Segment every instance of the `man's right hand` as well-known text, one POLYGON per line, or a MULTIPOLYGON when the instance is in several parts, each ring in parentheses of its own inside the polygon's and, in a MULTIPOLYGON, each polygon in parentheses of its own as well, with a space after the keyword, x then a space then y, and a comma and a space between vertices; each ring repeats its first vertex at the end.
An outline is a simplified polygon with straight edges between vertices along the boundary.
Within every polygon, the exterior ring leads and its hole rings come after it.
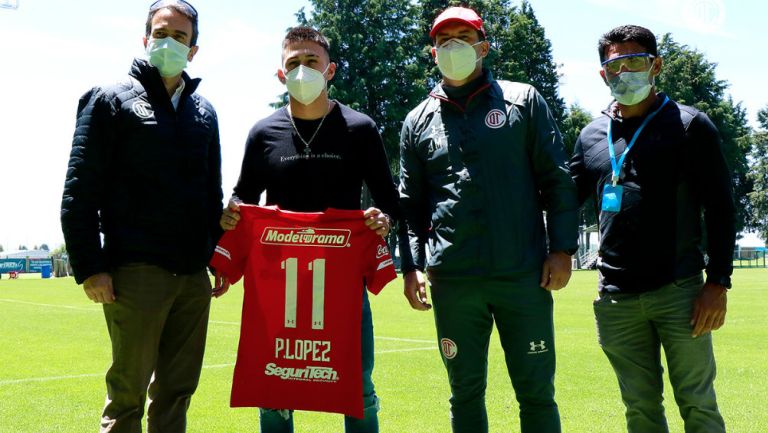
POLYGON ((89 277, 84 281, 83 286, 85 292, 89 299, 96 303, 107 304, 113 303, 116 299, 110 274, 106 273, 99 273, 89 277))
POLYGON ((431 309, 431 305, 427 301, 426 287, 424 277, 422 271, 415 270, 404 275, 404 294, 413 309, 424 311, 431 309))
POLYGON ((227 208, 224 209, 220 220, 220 225, 223 230, 234 230, 237 224, 240 219, 240 208, 238 205, 242 203, 234 199, 230 199, 227 208))

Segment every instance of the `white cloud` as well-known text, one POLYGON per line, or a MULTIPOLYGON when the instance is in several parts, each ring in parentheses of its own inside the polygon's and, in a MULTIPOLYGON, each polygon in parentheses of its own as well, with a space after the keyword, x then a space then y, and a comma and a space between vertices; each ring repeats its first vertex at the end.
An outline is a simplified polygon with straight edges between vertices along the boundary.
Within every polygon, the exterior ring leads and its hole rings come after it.
POLYGON ((590 4, 605 9, 610 9, 627 14, 636 18, 640 17, 658 22, 674 28, 683 29, 700 34, 708 34, 735 39, 734 35, 726 30, 728 10, 723 0, 658 0, 639 2, 635 0, 585 0, 590 4))
MULTIPOLYGON (((59 221, 59 208, 74 127, 78 98, 91 87, 116 82, 127 74, 133 56, 141 56, 145 11, 89 0, 67 7, 67 17, 78 16, 76 27, 69 18, 50 17, 63 11, 42 11, 42 5, 32 3, 11 15, 0 15, 0 40, 14 42, 0 44, 0 58, 4 59, 0 72, 0 183, 4 189, 4 200, 0 214, 0 245, 7 249, 44 243, 54 247, 63 241, 59 221), (42 14, 52 20, 36 27, 27 24, 41 18, 42 14)), ((191 76, 203 78, 199 93, 211 100, 219 113, 222 144, 224 192, 228 196, 239 174, 246 134, 252 125, 273 111, 268 105, 285 89, 273 75, 280 64, 280 45, 285 28, 294 22, 291 18, 294 7, 289 4, 283 5, 285 17, 273 18, 268 13, 253 15, 260 8, 248 6, 249 12, 232 18, 214 3, 207 3, 210 8, 209 21, 201 23, 200 52, 187 69, 191 76), (261 24, 260 19, 270 20, 269 25, 261 24)), ((206 3, 202 1, 199 9, 203 15, 206 3)))

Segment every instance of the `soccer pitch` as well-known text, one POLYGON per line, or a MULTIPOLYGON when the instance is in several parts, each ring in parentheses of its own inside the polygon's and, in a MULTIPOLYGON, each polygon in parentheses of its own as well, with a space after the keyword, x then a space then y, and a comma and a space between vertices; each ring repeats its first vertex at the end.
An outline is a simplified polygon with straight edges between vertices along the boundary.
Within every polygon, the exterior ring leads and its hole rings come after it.
MULTIPOLYGON (((43 280, 32 275, 16 280, 0 279, 0 433, 24 433, 43 432, 72 433, 96 431, 105 394, 103 377, 110 361, 110 348, 101 308, 90 302, 71 278, 43 280)), ((379 296, 371 297, 376 338, 376 364, 374 378, 382 405, 380 416, 381 431, 395 433, 450 432, 447 377, 436 347, 432 313, 412 311, 402 295, 402 278, 391 283, 379 296)), ((594 297, 597 274, 592 271, 577 271, 566 289, 555 295, 556 344, 558 353, 557 393, 564 433, 614 433, 626 431, 617 383, 610 366, 597 345, 591 302, 594 297)), ((721 410, 731 433, 768 433, 768 367, 764 359, 768 340, 768 291, 768 269, 743 269, 735 272, 725 327, 714 334, 719 373, 716 384, 721 410)), ((228 408, 232 372, 238 340, 243 285, 235 285, 225 297, 213 300, 202 380, 190 407, 188 433, 233 433, 258 431, 258 410, 228 408)), ((489 358, 489 384, 486 398, 492 432, 518 432, 517 407, 507 374, 497 334, 493 334, 489 358)), ((299 412, 295 416, 296 432, 343 432, 341 415, 299 412)), ((667 413, 671 431, 682 433, 683 428, 667 381, 667 413)))

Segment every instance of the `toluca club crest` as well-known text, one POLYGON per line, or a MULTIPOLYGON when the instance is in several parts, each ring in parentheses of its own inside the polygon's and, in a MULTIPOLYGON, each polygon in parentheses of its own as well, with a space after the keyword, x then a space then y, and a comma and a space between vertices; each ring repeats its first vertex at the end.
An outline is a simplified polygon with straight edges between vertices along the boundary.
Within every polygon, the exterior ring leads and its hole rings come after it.
POLYGON ((506 114, 502 110, 498 109, 493 109, 488 112, 485 118, 485 124, 490 128, 496 129, 501 127, 505 124, 507 119, 506 114))
POLYGON ((142 100, 138 100, 132 104, 132 110, 139 118, 146 119, 153 117, 154 113, 151 105, 146 101, 142 100))

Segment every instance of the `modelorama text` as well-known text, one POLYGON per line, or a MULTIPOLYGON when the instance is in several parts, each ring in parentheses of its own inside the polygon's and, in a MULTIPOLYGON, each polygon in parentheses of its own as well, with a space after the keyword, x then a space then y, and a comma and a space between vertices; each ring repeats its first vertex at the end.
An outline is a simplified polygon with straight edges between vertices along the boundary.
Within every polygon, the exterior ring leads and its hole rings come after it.
POLYGON ((262 235, 262 243, 286 243, 311 245, 346 246, 349 236, 349 230, 325 230, 308 228, 296 230, 297 229, 267 227, 262 235))

